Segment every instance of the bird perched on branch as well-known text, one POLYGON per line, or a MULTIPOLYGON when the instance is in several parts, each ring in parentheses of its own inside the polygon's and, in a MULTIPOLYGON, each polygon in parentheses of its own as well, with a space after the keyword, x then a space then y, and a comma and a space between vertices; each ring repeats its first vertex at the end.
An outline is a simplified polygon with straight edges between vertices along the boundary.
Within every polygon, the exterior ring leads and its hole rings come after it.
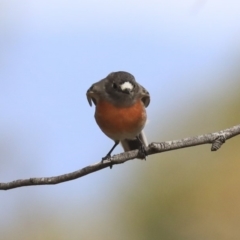
POLYGON ((95 119, 102 132, 115 142, 113 146, 107 154, 102 160, 110 159, 112 151, 120 142, 123 147, 124 151, 139 149, 139 158, 146 159, 146 150, 147 142, 143 130, 147 119, 146 108, 150 102, 150 96, 147 90, 139 84, 136 81, 133 75, 127 72, 121 71, 110 73, 107 77, 93 84, 86 93, 89 104, 92 106, 92 101, 95 105, 95 119))

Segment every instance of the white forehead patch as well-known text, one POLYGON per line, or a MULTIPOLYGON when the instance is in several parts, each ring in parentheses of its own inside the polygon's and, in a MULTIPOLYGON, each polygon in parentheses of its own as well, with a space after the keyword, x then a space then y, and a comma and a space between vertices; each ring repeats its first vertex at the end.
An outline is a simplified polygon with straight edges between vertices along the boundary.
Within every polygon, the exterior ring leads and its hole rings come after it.
POLYGON ((120 86, 123 91, 126 89, 128 89, 132 90, 134 86, 132 86, 134 85, 127 81, 122 84, 120 86))

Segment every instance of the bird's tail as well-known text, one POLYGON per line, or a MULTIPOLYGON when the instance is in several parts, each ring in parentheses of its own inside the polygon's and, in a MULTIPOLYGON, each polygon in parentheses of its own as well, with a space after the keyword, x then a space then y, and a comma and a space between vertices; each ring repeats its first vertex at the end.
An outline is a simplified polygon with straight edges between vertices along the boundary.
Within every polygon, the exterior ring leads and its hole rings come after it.
MULTIPOLYGON (((138 139, 125 139, 120 142, 125 152, 128 151, 139 149, 141 146, 141 144, 138 139)), ((145 147, 149 146, 148 145, 146 136, 142 130, 140 134, 139 133, 139 138, 144 146, 145 147)))

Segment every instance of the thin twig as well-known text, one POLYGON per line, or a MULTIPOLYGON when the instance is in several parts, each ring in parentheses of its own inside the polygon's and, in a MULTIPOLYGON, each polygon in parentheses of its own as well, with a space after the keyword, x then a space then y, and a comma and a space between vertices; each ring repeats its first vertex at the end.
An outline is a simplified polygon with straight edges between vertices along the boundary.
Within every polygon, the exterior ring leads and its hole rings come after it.
MULTIPOLYGON (((138 157, 139 151, 135 150, 133 151, 125 152, 111 157, 110 161, 99 162, 95 164, 88 166, 76 171, 69 173, 57 176, 51 177, 31 178, 27 179, 21 179, 5 183, 0 183, 0 190, 7 190, 11 189, 25 186, 44 185, 49 185, 56 184, 68 181, 82 177, 86 175, 100 170, 111 166, 112 165, 121 164, 127 161, 134 159, 138 157)), ((190 137, 178 140, 169 141, 156 143, 152 143, 147 147, 146 151, 148 155, 179 149, 198 145, 207 144, 212 144, 211 150, 214 151, 218 150, 225 141, 239 134, 240 134, 240 124, 235 126, 218 132, 207 134, 201 135, 194 137, 190 137)))

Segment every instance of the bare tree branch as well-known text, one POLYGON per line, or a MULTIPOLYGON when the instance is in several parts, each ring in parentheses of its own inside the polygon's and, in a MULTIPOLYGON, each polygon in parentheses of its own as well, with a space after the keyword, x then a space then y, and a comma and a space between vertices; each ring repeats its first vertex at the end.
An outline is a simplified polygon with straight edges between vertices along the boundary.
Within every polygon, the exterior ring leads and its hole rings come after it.
MULTIPOLYGON (((110 165, 121 164, 127 161, 137 158, 140 154, 138 150, 133 151, 125 152, 111 157, 110 161, 99 162, 95 164, 88 166, 76 171, 69 173, 57 176, 51 177, 31 178, 27 179, 21 179, 10 182, 4 183, 0 183, 0 190, 6 190, 25 186, 42 185, 47 185, 56 184, 68 181, 82 177, 86 175, 94 172, 112 166, 110 165)), ((207 144, 212 144, 211 151, 217 151, 225 141, 239 134, 240 134, 240 124, 235 126, 218 132, 207 134, 201 135, 194 137, 190 137, 178 140, 169 141, 157 143, 152 143, 148 146, 146 150, 148 155, 174 150, 182 148, 190 147, 198 145, 207 144)))

